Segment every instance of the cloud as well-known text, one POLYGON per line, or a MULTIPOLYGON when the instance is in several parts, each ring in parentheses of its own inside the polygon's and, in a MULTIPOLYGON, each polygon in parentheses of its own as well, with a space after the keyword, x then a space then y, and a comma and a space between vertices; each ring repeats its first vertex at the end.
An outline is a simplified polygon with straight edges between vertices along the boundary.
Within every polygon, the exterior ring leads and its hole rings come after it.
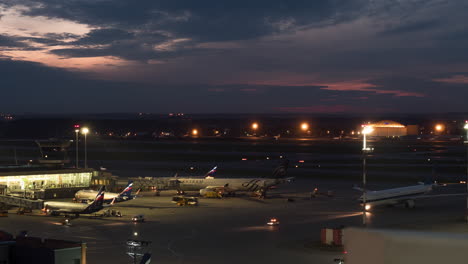
POLYGON ((354 106, 346 105, 313 105, 315 106, 297 107, 280 107, 277 109, 281 112, 292 113, 335 113, 356 112, 362 112, 367 109, 366 108, 354 106))
POLYGON ((79 39, 69 44, 76 45, 98 45, 107 44, 111 43, 115 41, 119 41, 133 39, 135 38, 135 34, 127 31, 114 28, 106 28, 102 29, 94 29, 89 32, 85 35, 79 39))
POLYGON ((0 35, 0 46, 3 47, 13 47, 20 48, 27 47, 27 45, 23 43, 19 42, 17 38, 3 35, 0 35))
POLYGON ((425 21, 419 21, 414 23, 399 25, 392 28, 385 29, 384 31, 380 32, 380 34, 387 35, 397 35, 417 32, 430 30, 433 29, 441 24, 440 21, 436 20, 427 20, 425 21))
POLYGON ((449 83, 452 84, 468 84, 468 75, 455 75, 447 78, 434 79, 435 82, 449 83))
POLYGON ((238 40, 256 38, 287 29, 292 29, 291 22, 296 26, 306 25, 325 22, 330 23, 348 20, 356 16, 365 7, 366 1, 362 0, 352 0, 344 2, 335 0, 311 1, 261 0, 252 2, 247 0, 225 1, 221 4, 215 0, 209 0, 201 2, 194 2, 190 0, 184 0, 175 2, 170 0, 141 0, 136 3, 129 0, 99 1, 72 1, 42 0, 34 1, 22 0, 12 1, 6 0, 5 4, 16 5, 20 4, 28 7, 22 14, 29 16, 38 16, 76 21, 95 27, 134 29, 138 27, 144 30, 156 28, 171 32, 176 35, 196 39, 201 41, 238 40))
POLYGON ((346 82, 326 84, 320 84, 323 86, 323 90, 347 91, 358 91, 379 94, 387 94, 399 97, 405 97, 403 96, 412 97, 422 97, 426 96, 422 93, 408 91, 396 90, 390 90, 380 89, 377 85, 366 82, 358 81, 349 81, 351 82, 346 82))

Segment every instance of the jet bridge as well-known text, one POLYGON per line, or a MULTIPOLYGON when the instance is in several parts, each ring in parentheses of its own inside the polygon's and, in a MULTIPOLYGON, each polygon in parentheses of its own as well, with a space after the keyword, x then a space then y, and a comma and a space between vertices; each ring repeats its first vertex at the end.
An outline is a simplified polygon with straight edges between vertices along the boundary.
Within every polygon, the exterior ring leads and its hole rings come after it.
POLYGON ((44 201, 42 200, 34 200, 17 197, 2 195, 0 195, 0 203, 6 204, 12 206, 16 206, 21 208, 36 209, 42 209, 44 201))
POLYGON ((134 178, 129 178, 129 180, 133 180, 134 186, 134 188, 138 189, 147 190, 155 190, 153 189, 161 190, 174 189, 178 187, 179 183, 180 182, 176 179, 172 179, 159 177, 132 177, 134 178))

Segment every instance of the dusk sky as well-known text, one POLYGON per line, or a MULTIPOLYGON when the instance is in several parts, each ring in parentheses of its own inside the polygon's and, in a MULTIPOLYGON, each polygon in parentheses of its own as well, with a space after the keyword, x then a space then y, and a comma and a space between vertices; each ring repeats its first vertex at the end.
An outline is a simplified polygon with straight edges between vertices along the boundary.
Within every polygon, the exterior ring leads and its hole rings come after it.
POLYGON ((306 1, 276 0, 197 1, 193 0, 0 0, 0 82, 2 94, 0 112, 19 113, 92 113, 137 112, 165 113, 172 112, 199 113, 359 113, 371 111, 377 113, 467 112, 468 82, 468 0, 310 0, 306 1))

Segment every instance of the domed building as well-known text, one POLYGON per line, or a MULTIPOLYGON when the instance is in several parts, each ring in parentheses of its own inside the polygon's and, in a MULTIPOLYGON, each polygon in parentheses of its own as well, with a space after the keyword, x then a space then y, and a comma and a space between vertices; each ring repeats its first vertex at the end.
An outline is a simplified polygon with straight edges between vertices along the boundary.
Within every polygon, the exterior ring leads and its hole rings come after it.
POLYGON ((394 121, 388 120, 382 120, 368 125, 371 126, 375 129, 374 130, 371 135, 371 136, 392 137, 403 136, 407 135, 407 128, 402 124, 394 121))

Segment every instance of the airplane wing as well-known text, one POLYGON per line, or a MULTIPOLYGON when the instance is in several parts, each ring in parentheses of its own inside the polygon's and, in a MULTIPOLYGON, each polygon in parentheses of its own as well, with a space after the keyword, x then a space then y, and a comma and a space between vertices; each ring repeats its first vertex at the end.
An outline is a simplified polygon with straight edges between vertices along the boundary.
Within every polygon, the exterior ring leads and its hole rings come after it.
POLYGON ((103 207, 110 207, 114 205, 116 198, 114 197, 111 202, 112 203, 107 204, 103 204, 103 207))
POLYGON ((454 193, 450 194, 444 194, 426 195, 422 195, 410 197, 405 197, 404 201, 405 200, 412 199, 422 199, 433 198, 448 197, 452 197, 467 196, 468 194, 466 193, 454 193))

